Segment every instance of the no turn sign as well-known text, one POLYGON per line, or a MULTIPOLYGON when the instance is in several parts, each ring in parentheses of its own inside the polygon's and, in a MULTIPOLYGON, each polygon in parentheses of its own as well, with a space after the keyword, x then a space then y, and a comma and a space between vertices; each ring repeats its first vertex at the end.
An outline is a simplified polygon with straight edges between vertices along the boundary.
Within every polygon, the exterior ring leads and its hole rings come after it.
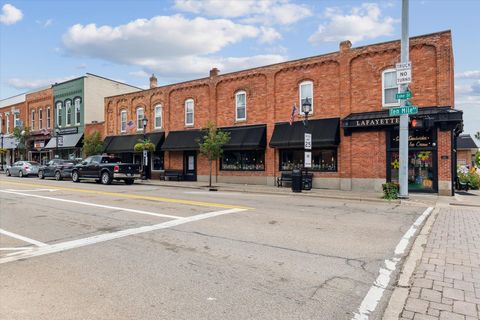
POLYGON ((397 63, 396 66, 396 71, 397 85, 406 84, 407 84, 411 83, 412 79, 411 72, 411 62, 406 62, 408 63, 397 63))

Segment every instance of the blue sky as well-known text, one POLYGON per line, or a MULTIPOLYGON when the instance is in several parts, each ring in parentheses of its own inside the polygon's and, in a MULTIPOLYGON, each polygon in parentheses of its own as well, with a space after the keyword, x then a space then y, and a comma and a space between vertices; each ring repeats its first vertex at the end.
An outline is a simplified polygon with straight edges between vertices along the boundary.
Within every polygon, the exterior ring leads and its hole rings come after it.
MULTIPOLYGON (((211 67, 217 66, 222 73, 262 65, 336 51, 340 41, 348 39, 358 46, 400 38, 401 1, 380 1, 374 2, 352 1, 239 0, 235 1, 219 0, 124 1, 120 0, 96 1, 0 1, 0 99, 15 95, 43 85, 79 76, 87 72, 93 73, 141 87, 148 86, 148 75, 154 71, 161 85, 206 76, 211 67)), ((465 131, 470 134, 480 130, 480 64, 478 56, 480 49, 480 36, 473 30, 480 30, 480 1, 410 0, 410 36, 452 29, 456 79, 456 107, 465 111, 465 131)))

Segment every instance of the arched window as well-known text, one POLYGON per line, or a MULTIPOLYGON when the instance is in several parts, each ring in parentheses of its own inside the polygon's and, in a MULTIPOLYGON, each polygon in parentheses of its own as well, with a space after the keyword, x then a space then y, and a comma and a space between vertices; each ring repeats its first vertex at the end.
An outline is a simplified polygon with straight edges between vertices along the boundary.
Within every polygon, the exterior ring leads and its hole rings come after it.
POLYGON ((65 100, 66 114, 66 126, 70 126, 72 123, 72 109, 71 102, 72 101, 68 100, 66 102, 65 100))
POLYGON ((194 100, 192 99, 187 99, 185 102, 185 125, 188 126, 193 126, 194 124, 194 100))
POLYGON ((156 105, 154 111, 155 109, 155 129, 160 129, 162 128, 163 110, 162 105, 156 105))
POLYGON ((57 102, 56 107, 56 118, 57 127, 61 127, 63 122, 62 115, 62 102, 57 102))
POLYGON ((399 101, 395 97, 398 92, 398 86, 396 83, 396 69, 388 69, 382 72, 382 104, 384 107, 399 106, 399 101))
POLYGON ((120 114, 121 132, 124 133, 126 132, 127 124, 127 112, 126 110, 122 110, 120 114))
POLYGON ((81 105, 80 107, 81 99, 79 98, 75 98, 74 102, 75 114, 75 124, 78 125, 80 124, 81 120, 81 105))
POLYGON ((236 107, 235 111, 236 117, 236 121, 241 121, 246 120, 246 92, 244 91, 240 91, 235 94, 235 99, 236 107))
POLYGON ((137 131, 143 130, 143 123, 144 113, 144 109, 140 107, 141 108, 137 108, 136 113, 137 127, 137 131))
POLYGON ((299 84, 299 103, 300 101, 299 110, 299 114, 304 115, 304 113, 302 107, 303 104, 306 100, 308 98, 311 104, 311 110, 310 115, 313 114, 314 110, 313 95, 313 82, 311 81, 304 81, 299 84))

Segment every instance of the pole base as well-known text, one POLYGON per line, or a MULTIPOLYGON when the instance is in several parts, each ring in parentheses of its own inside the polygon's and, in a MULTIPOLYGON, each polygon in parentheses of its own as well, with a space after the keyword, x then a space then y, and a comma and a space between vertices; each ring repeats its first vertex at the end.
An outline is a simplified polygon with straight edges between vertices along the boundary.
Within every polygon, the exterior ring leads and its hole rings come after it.
POLYGON ((409 196, 407 195, 398 195, 397 198, 400 199, 409 199, 409 196))

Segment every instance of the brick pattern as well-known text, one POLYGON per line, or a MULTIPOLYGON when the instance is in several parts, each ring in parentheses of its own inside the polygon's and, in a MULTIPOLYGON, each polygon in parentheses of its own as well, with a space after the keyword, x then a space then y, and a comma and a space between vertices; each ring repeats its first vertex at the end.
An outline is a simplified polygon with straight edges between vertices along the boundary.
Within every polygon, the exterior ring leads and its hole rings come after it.
POLYGON ((26 126, 31 128, 31 115, 33 110, 35 113, 35 126, 32 133, 34 134, 39 133, 40 129, 47 128, 47 108, 50 108, 50 124, 49 128, 52 130, 54 123, 54 112, 53 91, 52 87, 42 90, 32 93, 26 95, 26 103, 27 119, 26 126), (43 112, 42 128, 39 128, 39 115, 38 111, 42 108, 43 112))
POLYGON ((408 298, 400 319, 456 319, 467 320, 480 319, 480 209, 469 207, 449 207, 441 209, 432 229, 421 262, 415 271, 413 281, 408 298))
POLYGON ((1 108, 0 109, 0 115, 2 115, 2 119, 3 123, 2 128, 2 133, 4 134, 13 133, 14 125, 14 116, 12 110, 13 109, 18 110, 19 112, 19 118, 24 124, 27 123, 27 117, 26 104, 27 103, 24 102, 20 103, 1 108), (6 132, 6 125, 7 113, 9 113, 8 117, 10 125, 9 126, 9 132, 6 132))

